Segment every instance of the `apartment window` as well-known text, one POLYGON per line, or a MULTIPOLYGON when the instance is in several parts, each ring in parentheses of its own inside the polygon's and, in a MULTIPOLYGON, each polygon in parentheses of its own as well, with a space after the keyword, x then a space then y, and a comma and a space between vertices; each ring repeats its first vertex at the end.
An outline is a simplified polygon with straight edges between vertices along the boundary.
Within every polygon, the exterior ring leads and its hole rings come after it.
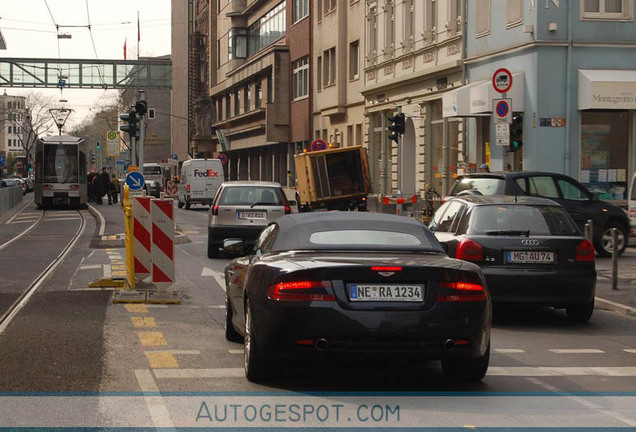
POLYGON ((330 49, 323 52, 323 84, 326 88, 326 86, 335 84, 336 61, 335 52, 335 47, 330 49))
POLYGON ((268 75, 267 78, 267 103, 273 103, 273 83, 271 75, 268 75))
POLYGON ((338 0, 324 0, 324 14, 326 14, 336 9, 337 1, 338 0))
POLYGON ((249 112, 251 109, 250 102, 251 104, 251 90, 249 85, 244 86, 244 112, 249 112))
POLYGON ((373 56, 374 56, 377 49, 377 8, 370 8, 367 18, 368 27, 367 34, 367 51, 369 60, 373 56))
POLYGON ((225 118, 227 119, 231 117, 231 98, 230 94, 227 94, 225 98, 225 118))
POLYGON ((248 27, 248 56, 253 54, 270 45, 278 40, 285 35, 286 28, 285 21, 285 11, 286 2, 283 1, 256 22, 248 27))
MULTIPOLYGON (((450 35, 455 35, 460 31, 461 27, 462 6, 463 0, 451 0, 450 5, 449 20, 448 27, 450 35)), ((523 0, 507 0, 506 3, 508 9, 510 4, 517 3, 517 2, 522 4, 523 0)))
POLYGON ((292 63, 293 77, 293 99, 297 99, 308 95, 308 74, 309 68, 308 57, 305 57, 292 63))
POLYGON ((317 84, 317 91, 320 92, 322 88, 322 57, 318 55, 317 59, 316 74, 317 80, 316 78, 317 84))
POLYGON ((359 40, 350 43, 349 48, 349 79, 352 80, 359 78, 359 40))
POLYGON ((356 133, 355 144, 358 145, 362 145, 363 138, 362 133, 362 124, 356 124, 356 133))
POLYGON ((581 19, 588 19, 613 20, 618 20, 633 19, 633 0, 581 0, 581 19))
POLYGON ((384 8, 385 18, 385 55, 390 53, 391 55, 395 37, 394 32, 394 8, 392 0, 385 0, 384 8))
POLYGON ((293 0, 292 23, 295 23, 308 16, 309 12, 309 0, 293 0))
POLYGON ((437 31, 437 0, 425 0, 424 15, 424 30, 422 34, 423 40, 428 44, 435 42, 437 31))
POLYGON ((506 0, 506 23, 507 27, 511 27, 516 26, 522 24, 523 20, 523 0, 506 0))
POLYGON ((240 58, 245 58, 247 55, 247 29, 243 28, 234 28, 230 30, 228 38, 228 52, 229 60, 240 58))
POLYGON ((404 39, 403 44, 406 47, 410 47, 413 40, 414 24, 414 11, 413 0, 403 0, 403 15, 404 23, 403 30, 404 28, 403 39, 404 39))
POLYGON ((490 33, 491 17, 491 0, 475 0, 477 8, 476 11, 476 35, 477 37, 486 35, 490 33))
POLYGON ((258 81, 255 85, 255 108, 258 109, 262 107, 262 85, 260 81, 258 81))
POLYGON ((240 101, 241 91, 237 89, 234 94, 234 115, 236 116, 240 115, 240 101))
POLYGON ((317 20, 319 23, 322 19, 323 11, 323 1, 321 0, 317 0, 316 2, 317 12, 316 17, 317 15, 317 20))

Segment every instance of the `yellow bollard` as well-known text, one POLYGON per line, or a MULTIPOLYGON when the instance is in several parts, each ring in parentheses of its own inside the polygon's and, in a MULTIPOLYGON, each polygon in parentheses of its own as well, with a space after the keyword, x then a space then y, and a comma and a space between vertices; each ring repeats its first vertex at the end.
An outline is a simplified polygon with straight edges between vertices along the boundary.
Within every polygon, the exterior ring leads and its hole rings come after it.
POLYGON ((130 199, 129 186, 125 183, 123 194, 123 207, 125 215, 125 239, 127 278, 128 284, 131 290, 135 290, 135 279, 134 262, 133 229, 134 220, 133 218, 132 205, 130 199))

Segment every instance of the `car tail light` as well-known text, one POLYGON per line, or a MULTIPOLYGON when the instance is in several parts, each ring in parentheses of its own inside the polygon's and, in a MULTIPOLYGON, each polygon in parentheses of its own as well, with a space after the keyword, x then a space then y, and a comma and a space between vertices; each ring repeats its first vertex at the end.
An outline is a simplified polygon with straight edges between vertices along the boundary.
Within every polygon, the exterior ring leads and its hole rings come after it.
POLYGON ((398 266, 375 266, 370 268, 373 271, 401 271, 402 269, 402 267, 398 266))
POLYGON ((335 297, 332 293, 331 286, 331 282, 327 281, 291 281, 289 282, 283 282, 272 285, 268 288, 268 298, 273 300, 286 301, 335 301, 335 297))
POLYGON ((440 205, 444 204, 446 201, 446 200, 450 198, 450 196, 446 196, 442 198, 440 205))
POLYGON ((458 281, 454 282, 446 281, 440 281, 438 287, 445 292, 439 294, 436 298, 436 302, 455 302, 478 301, 486 301, 486 294, 484 288, 481 284, 473 282, 466 282, 458 281))
POLYGON ((74 191, 78 190, 79 188, 80 187, 76 184, 69 186, 69 190, 74 191))
POLYGON ((214 205, 211 210, 212 215, 217 216, 218 216, 219 207, 218 204, 216 205, 214 205))
POLYGON ((594 248, 592 244, 589 240, 586 239, 580 243, 576 248, 576 253, 575 262, 595 262, 595 253, 594 248))
POLYGON ((459 243, 457 247, 456 254, 455 258, 468 261, 483 261, 483 249, 482 245, 477 242, 473 240, 468 238, 463 238, 459 243))
POLYGON ((189 183, 187 186, 187 194, 190 194, 191 186, 189 183))
POLYGON ((291 214, 291 207, 287 204, 285 204, 285 214, 291 214))
POLYGON ((44 191, 45 190, 52 190, 52 185, 46 184, 43 186, 44 191))

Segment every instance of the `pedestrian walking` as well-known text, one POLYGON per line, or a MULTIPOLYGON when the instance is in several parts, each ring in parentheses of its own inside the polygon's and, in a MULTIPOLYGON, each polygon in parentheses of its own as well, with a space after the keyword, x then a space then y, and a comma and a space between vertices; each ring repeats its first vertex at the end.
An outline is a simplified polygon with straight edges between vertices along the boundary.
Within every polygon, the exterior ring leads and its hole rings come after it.
POLYGON ((118 202, 118 195, 120 191, 120 183, 116 175, 117 174, 112 174, 112 177, 110 183, 110 191, 112 203, 115 204, 118 202))
POLYGON ((108 204, 112 204, 111 195, 109 194, 110 184, 110 179, 106 167, 102 167, 102 171, 99 175, 98 188, 98 199, 97 204, 103 204, 103 196, 107 194, 108 200, 108 204))

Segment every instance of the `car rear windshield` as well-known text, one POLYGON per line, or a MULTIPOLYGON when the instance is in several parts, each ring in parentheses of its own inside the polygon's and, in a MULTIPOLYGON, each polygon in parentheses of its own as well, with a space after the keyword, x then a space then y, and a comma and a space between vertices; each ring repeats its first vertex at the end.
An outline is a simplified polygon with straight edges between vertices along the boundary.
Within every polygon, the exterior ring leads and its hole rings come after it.
POLYGON ((252 205, 256 204, 261 205, 276 205, 280 206, 285 205, 285 198, 281 189, 276 187, 264 187, 242 186, 226 187, 219 199, 219 205, 252 205))
POLYGON ((450 195, 456 195, 464 191, 476 191, 483 195, 499 195, 503 194, 504 186, 504 181, 502 178, 484 177, 467 177, 459 180, 455 185, 450 195))
POLYGON ((321 231, 312 233, 309 238, 310 242, 317 245, 340 245, 344 244, 353 245, 376 246, 422 246, 422 241, 413 234, 390 231, 366 230, 352 230, 339 230, 321 231))
POLYGON ((492 234, 498 232, 524 232, 529 231, 529 235, 579 236, 580 232, 564 208, 555 206, 544 206, 540 205, 534 206, 513 204, 515 205, 487 205, 477 206, 472 210, 468 225, 464 231, 468 234, 492 234))

